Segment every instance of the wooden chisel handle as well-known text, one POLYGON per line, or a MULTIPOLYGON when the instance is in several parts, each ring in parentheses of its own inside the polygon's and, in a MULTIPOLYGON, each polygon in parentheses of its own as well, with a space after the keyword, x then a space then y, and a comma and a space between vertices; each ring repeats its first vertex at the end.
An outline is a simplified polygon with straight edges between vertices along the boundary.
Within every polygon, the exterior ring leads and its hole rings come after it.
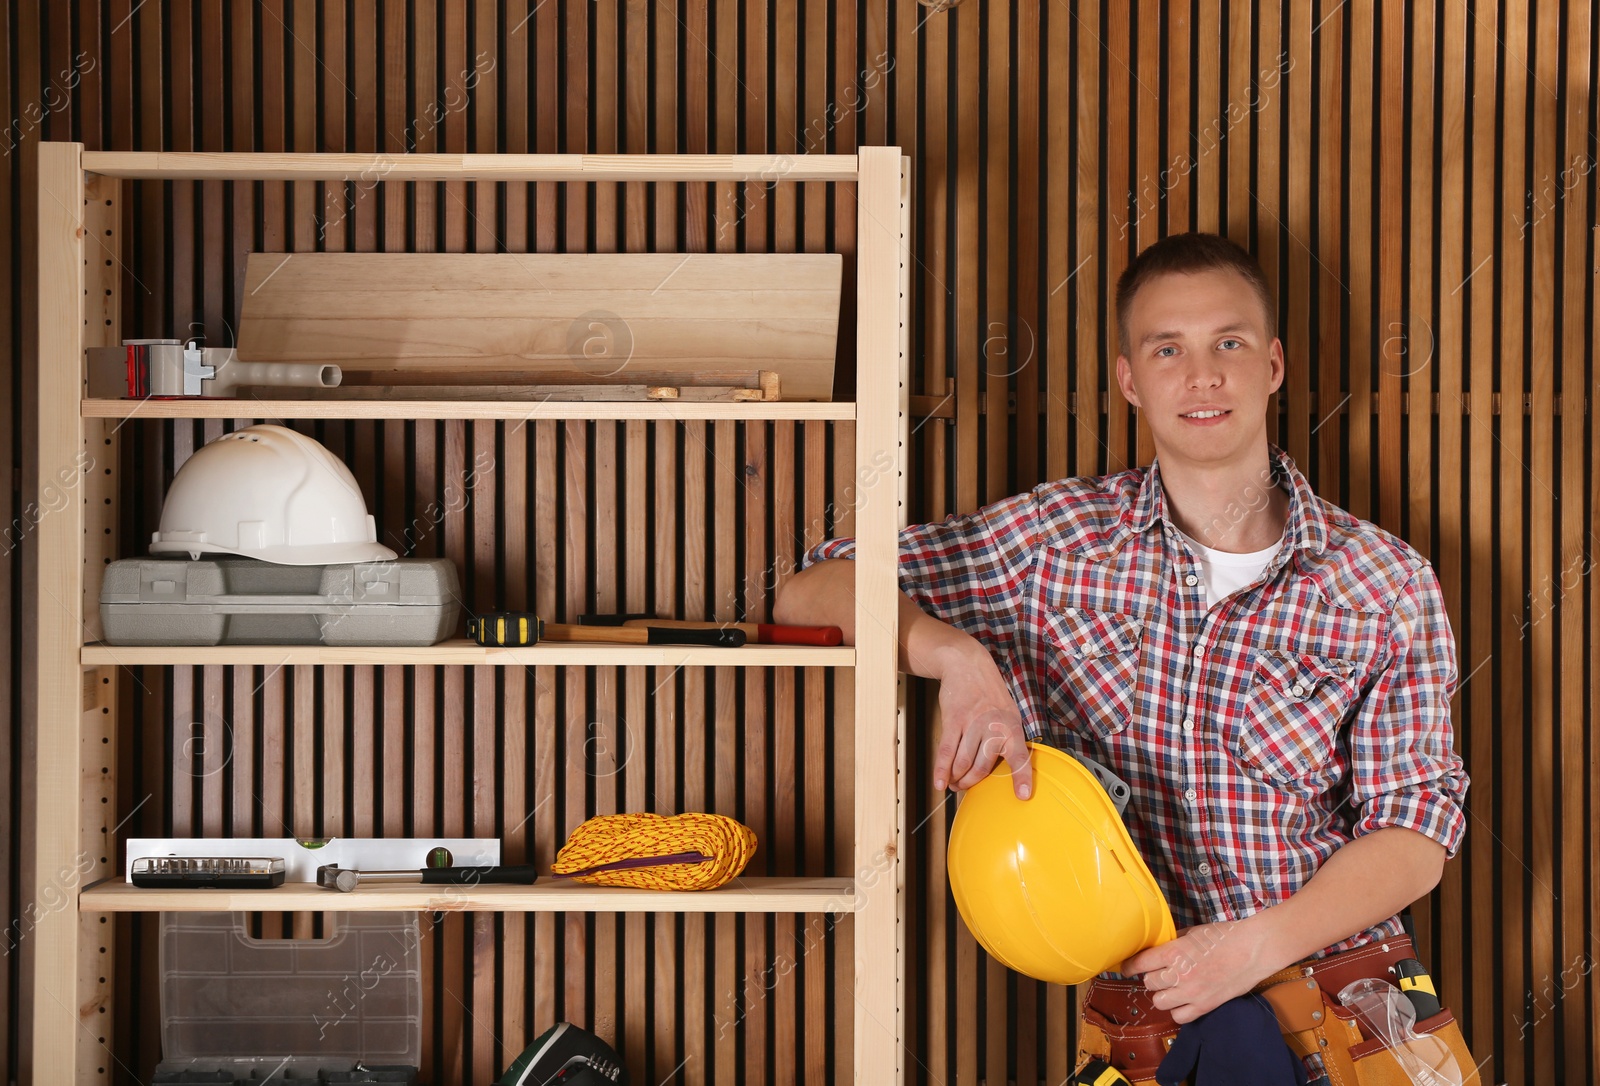
POLYGON ((598 626, 542 623, 541 640, 556 641, 666 645, 702 645, 712 647, 741 647, 749 640, 743 630, 736 629, 724 629, 713 624, 710 629, 675 628, 653 623, 644 623, 638 626, 598 626))
POLYGON ((842 645, 842 629, 831 626, 803 626, 757 623, 721 623, 709 621, 654 619, 628 619, 623 624, 623 628, 643 626, 688 629, 734 629, 743 631, 751 642, 775 644, 801 644, 825 646, 842 645))

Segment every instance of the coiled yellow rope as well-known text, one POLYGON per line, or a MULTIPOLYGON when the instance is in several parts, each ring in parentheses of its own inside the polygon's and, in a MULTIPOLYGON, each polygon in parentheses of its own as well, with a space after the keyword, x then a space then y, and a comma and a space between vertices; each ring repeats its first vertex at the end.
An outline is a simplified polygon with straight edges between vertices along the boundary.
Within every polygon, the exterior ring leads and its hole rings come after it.
POLYGON ((624 813, 593 817, 577 827, 560 850, 552 867, 553 873, 597 885, 622 886, 653 890, 703 890, 717 888, 740 874, 755 852, 757 841, 754 831, 731 817, 695 812, 669 816, 644 813, 624 813), (608 864, 661 858, 663 862, 617 869, 593 871, 608 864), (706 860, 671 858, 682 853, 700 853, 706 860))

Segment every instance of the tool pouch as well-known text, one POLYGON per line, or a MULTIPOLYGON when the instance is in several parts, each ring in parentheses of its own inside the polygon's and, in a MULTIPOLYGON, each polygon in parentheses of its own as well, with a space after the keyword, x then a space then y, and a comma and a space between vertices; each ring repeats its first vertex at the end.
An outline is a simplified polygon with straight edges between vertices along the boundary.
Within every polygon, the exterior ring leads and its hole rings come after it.
MULTIPOLYGON (((1381 1039, 1365 1039, 1354 1012, 1334 1001, 1313 978, 1298 976, 1259 987, 1257 991, 1272 1007, 1286 1042, 1297 1056, 1320 1055, 1330 1086, 1414 1086, 1413 1079, 1381 1039)), ((1154 1083, 1158 1066, 1175 1039, 1178 1027, 1162 1012, 1139 1012, 1139 996, 1118 998, 1118 991, 1108 984, 1090 995, 1112 1014, 1086 1003, 1082 1010, 1077 1065, 1080 1069, 1096 1058, 1114 1065, 1134 1084, 1154 1083)), ((1409 1051, 1430 1068, 1440 1066, 1446 1054, 1453 1056, 1464 1086, 1481 1086, 1475 1063, 1451 1011, 1445 1010, 1413 1025, 1416 1042, 1406 1044, 1409 1051)))
POLYGON ((1148 1024, 1116 1022, 1089 1006, 1084 1006, 1080 1028, 1077 1067, 1080 1072, 1093 1060, 1101 1060, 1116 1067, 1128 1082, 1135 1084, 1154 1083, 1158 1066, 1177 1036, 1177 1027, 1168 1019, 1148 1024))
MULTIPOLYGON (((1413 1077, 1403 1068, 1394 1050, 1378 1038, 1365 1039, 1354 1012, 1334 1002, 1313 980, 1297 978, 1272 985, 1259 993, 1271 1003, 1289 1047, 1299 1056, 1320 1054, 1330 1086, 1413 1086, 1413 1077)), ((1405 1044, 1411 1054, 1431 1069, 1441 1066, 1445 1055, 1451 1056, 1461 1074, 1461 1086, 1481 1086, 1476 1067, 1451 1011, 1445 1010, 1414 1025, 1417 1041, 1405 1044)), ((1452 1081, 1442 1075, 1437 1082, 1452 1081)))

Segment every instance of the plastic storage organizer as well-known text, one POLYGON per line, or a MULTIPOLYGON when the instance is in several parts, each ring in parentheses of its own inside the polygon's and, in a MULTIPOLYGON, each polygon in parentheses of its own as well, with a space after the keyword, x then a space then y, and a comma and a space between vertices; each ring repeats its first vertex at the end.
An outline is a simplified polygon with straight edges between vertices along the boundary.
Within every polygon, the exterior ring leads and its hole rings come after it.
POLYGON ((161 913, 160 950, 163 1057, 154 1082, 324 1083, 414 1083, 420 1058, 422 1009, 420 935, 416 913, 328 913, 333 934, 321 939, 260 939, 249 936, 244 913, 161 913))

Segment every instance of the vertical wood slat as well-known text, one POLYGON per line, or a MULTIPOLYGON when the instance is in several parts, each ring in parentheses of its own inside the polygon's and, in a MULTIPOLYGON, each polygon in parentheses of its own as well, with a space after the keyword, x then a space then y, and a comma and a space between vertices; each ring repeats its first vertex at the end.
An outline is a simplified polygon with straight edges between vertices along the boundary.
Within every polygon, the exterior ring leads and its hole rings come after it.
MULTIPOLYGON (((1544 1013, 1539 963, 1540 941, 1536 936, 1535 895, 1542 892, 1530 863, 1532 811, 1518 801, 1502 806, 1504 817, 1495 832, 1510 848, 1502 860, 1502 906, 1508 935, 1504 948, 1506 969, 1531 996, 1527 1016, 1544 1013)), ((1496 517, 1500 527, 1497 543, 1503 598, 1522 600, 1527 589, 1528 535, 1515 529, 1525 512, 1524 421, 1522 411, 1501 412, 1496 429, 1499 487, 1496 517)), ((1506 795, 1520 800, 1530 786, 1527 774, 1534 710, 1526 694, 1523 645, 1511 628, 1516 624, 1509 609, 1498 626, 1503 684, 1499 690, 1501 719, 1517 719, 1521 742, 1505 745, 1496 765, 1506 795)), ((1519 357, 1527 337, 1523 290, 1506 288, 1521 282, 1525 269, 1520 227, 1509 219, 1502 219, 1499 251, 1487 269, 1502 303, 1497 340, 1500 351, 1519 357)), ((1506 139, 1501 156, 1501 201, 1517 201, 1533 179, 1524 139, 1506 139)), ((1506 72, 1528 53, 1526 4, 1511 0, 1504 4, 1501 37, 1496 37, 1506 72)), ((1531 1076, 1537 1063, 1536 1045, 1544 1042, 1549 1030, 1527 1030, 1502 1020, 1499 1052, 1518 1053, 1531 1076)), ((1526 81, 1507 82, 1504 92, 1504 135, 1525 130, 1530 92, 1526 81)), ((1500 394, 1520 400, 1526 386, 1519 367, 1499 376, 1500 394)))
MULTIPOLYGON (((14 578, 22 561, 15 526, 23 511, 14 488, 0 488, 0 520, 4 526, 4 543, 0 547, 0 629, 0 704, 21 707, 24 680, 11 663, 19 631, 16 617, 22 606, 21 593, 13 589, 14 578)), ((9 451, 28 425, 18 418, 24 408, 14 382, 9 378, 27 363, 13 348, 27 318, 17 310, 22 288, 8 261, 0 262, 0 363, 8 379, 0 385, 0 449, 8 450, 0 461, 8 468, 17 467, 9 451)), ((8 1026, 0 1032, 0 1060, 8 1069, 19 1065, 29 1027, 10 995, 24 980, 19 954, 10 952, 15 939, 8 935, 4 942, 7 952, 0 956, 0 1012, 8 1026), (16 1013, 18 1026, 10 1027, 16 1013)), ((0 170, 0 248, 9 253, 22 250, 23 230, 14 213, 25 206, 26 179, 21 170, 21 156, 15 149, 15 133, 7 130, 0 170)), ((15 819, 12 831, 0 837, 0 893, 6 901, 21 900, 27 877, 18 871, 25 863, 25 836, 32 827, 28 819, 15 819)), ((19 769, 24 764, 14 730, 21 721, 19 713, 0 748, 0 778, 21 800, 30 796, 19 769)), ((16 67, 13 61, 19 29, 9 20, 0 20, 0 62, 8 76, 16 67)), ((17 108, 9 78, 0 80, 0 116, 14 118, 17 108)), ((104 75, 90 72, 87 85, 98 88, 104 75)))
MULTIPOLYGON (((1467 528, 1464 481, 1468 467, 1461 403, 1464 365, 1446 365, 1430 354, 1441 407, 1438 422, 1438 472, 1437 548, 1433 555, 1449 615, 1461 615, 1465 604, 1461 572, 1465 567, 1467 528)), ((1442 153, 1437 185, 1440 202, 1454 220, 1463 218, 1468 204, 1468 176, 1465 169, 1466 129, 1465 11, 1448 8, 1435 31, 1441 39, 1439 142, 1442 153)), ((1457 343, 1462 339, 1463 315, 1460 296, 1446 290, 1465 276, 1462 232, 1448 229, 1438 236, 1437 281, 1431 289, 1431 311, 1438 316, 1429 326, 1428 347, 1431 353, 1437 342, 1457 343)), ((1442 882, 1444 901, 1431 945, 1419 948, 1433 960, 1440 960, 1440 947, 1464 946, 1469 919, 1465 901, 1472 875, 1470 850, 1465 850, 1461 861, 1447 865, 1442 882)), ((1442 979, 1441 1000, 1469 1015, 1468 991, 1473 978, 1458 970, 1442 979)), ((1459 749, 1471 760, 1462 691, 1459 685, 1451 704, 1459 749)), ((1464 677, 1471 671, 1468 631, 1458 630, 1458 673, 1464 677)), ((1429 486, 1413 484, 1413 504, 1425 501, 1429 486)))
MULTIPOLYGON (((1562 775, 1582 776, 1592 738, 1584 722, 1586 620, 1595 613, 1584 608, 1580 591, 1581 576, 1569 587, 1568 577, 1592 566, 1594 506, 1586 505, 1583 481, 1586 441, 1593 442, 1593 430, 1563 413, 1558 461, 1561 466, 1559 580, 1563 601, 1560 634, 1559 768, 1562 775)), ((1574 184, 1573 203, 1561 219, 1566 231, 1553 258, 1557 273, 1552 296, 1563 319, 1559 329, 1560 387, 1564 398, 1591 387, 1592 359, 1585 359, 1581 345, 1592 342, 1592 311, 1583 286, 1598 277, 1581 273, 1596 266, 1589 244, 1597 206, 1574 184)), ((1594 904, 1584 877, 1594 850, 1587 833, 1592 808, 1579 788, 1562 788, 1560 808, 1560 963, 1563 987, 1590 949, 1584 943, 1594 904)), ((1595 74, 1589 67, 1595 43, 1592 9, 1575 3, 1565 7, 1562 19, 1566 50, 1563 66, 1567 90, 1563 134, 1556 158, 1562 169, 1557 183, 1565 187, 1593 151, 1595 74)), ((1556 1054, 1557 1073, 1595 1065, 1595 1038, 1589 1019, 1600 1015, 1600 1002, 1591 991, 1563 1001, 1564 1049, 1556 1054)))

